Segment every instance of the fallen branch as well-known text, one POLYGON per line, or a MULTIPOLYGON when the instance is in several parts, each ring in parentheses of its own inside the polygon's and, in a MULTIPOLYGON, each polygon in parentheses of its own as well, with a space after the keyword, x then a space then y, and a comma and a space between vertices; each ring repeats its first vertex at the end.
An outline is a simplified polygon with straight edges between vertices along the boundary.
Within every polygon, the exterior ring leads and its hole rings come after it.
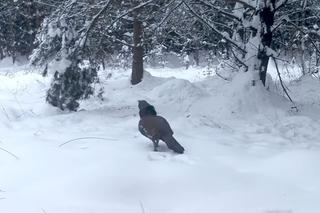
POLYGON ((7 153, 13 157, 17 160, 19 160, 19 157, 14 154, 11 152, 5 149, 0 147, 0 151, 1 150, 7 153))
POLYGON ((140 205, 142 213, 146 213, 145 210, 144 206, 142 202, 143 201, 138 202, 140 203, 140 205))
POLYGON ((81 137, 83 138, 78 138, 69 140, 59 145, 59 147, 61 147, 67 144, 75 141, 84 140, 91 139, 102 140, 113 141, 117 141, 117 139, 108 138, 96 137, 81 137))
POLYGON ((3 112, 9 121, 11 121, 10 117, 5 108, 1 103, 1 107, 3 112))

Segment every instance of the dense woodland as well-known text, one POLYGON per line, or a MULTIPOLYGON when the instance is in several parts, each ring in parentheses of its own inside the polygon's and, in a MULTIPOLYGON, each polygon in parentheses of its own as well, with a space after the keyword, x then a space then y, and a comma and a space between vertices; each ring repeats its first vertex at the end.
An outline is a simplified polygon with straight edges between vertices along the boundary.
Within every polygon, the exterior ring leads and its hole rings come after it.
POLYGON ((269 61, 290 61, 295 59, 302 69, 304 75, 313 75, 318 73, 320 50, 320 1, 314 0, 124 0, 0 0, 0 58, 10 57, 15 61, 17 57, 25 56, 29 58, 32 65, 39 67, 43 70, 43 75, 52 74, 54 77, 46 98, 49 103, 61 109, 76 110, 79 105, 78 100, 88 97, 94 93, 92 85, 99 81, 97 73, 115 60, 120 62, 124 59, 132 61, 132 71, 131 82, 134 86, 143 80, 144 61, 170 53, 182 56, 190 56, 195 65, 199 65, 203 53, 208 53, 226 63, 226 67, 231 73, 242 72, 251 72, 252 87, 258 84, 265 85, 269 61))

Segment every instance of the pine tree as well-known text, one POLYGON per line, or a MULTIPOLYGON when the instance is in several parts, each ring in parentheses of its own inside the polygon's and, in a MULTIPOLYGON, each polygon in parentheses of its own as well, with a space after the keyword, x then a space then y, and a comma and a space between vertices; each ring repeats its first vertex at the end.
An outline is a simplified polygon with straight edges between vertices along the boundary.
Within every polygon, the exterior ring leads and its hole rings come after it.
POLYGON ((35 37, 38 30, 44 17, 48 15, 52 10, 55 6, 59 4, 60 0, 55 1, 52 3, 48 0, 46 0, 46 4, 42 3, 41 0, 37 1, 31 0, 18 0, 16 1, 0 0, 0 55, 0 59, 7 56, 12 57, 14 61, 19 55, 24 56, 29 56, 35 47, 35 37))
POLYGON ((92 13, 95 8, 91 7, 92 5, 86 1, 71 1, 64 2, 55 12, 45 19, 42 25, 41 30, 37 37, 39 45, 31 57, 31 63, 35 65, 46 66, 46 72, 49 68, 54 74, 54 79, 48 92, 46 100, 52 105, 58 107, 63 110, 76 110, 79 106, 78 100, 84 98, 88 98, 93 92, 92 84, 97 81, 97 69, 98 63, 94 56, 98 51, 93 52, 89 47, 85 45, 88 41, 88 33, 93 33, 88 31, 92 25, 94 21, 92 17, 92 13), (78 13, 78 16, 73 15, 78 13))

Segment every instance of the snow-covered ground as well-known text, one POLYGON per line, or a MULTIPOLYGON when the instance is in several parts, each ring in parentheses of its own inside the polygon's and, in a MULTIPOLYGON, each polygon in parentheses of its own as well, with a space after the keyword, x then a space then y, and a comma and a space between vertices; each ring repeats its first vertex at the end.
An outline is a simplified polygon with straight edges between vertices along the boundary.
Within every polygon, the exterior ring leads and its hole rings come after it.
POLYGON ((0 213, 7 213, 107 213, 199 213, 318 213, 320 208, 320 140, 320 114, 320 80, 308 78, 293 82, 289 86, 300 112, 292 108, 290 102, 274 93, 259 87, 252 87, 247 84, 245 74, 238 75, 233 82, 227 82, 217 77, 203 78, 202 71, 194 68, 190 70, 148 69, 153 76, 147 74, 144 82, 136 86, 130 86, 127 72, 113 72, 111 79, 106 79, 107 74, 101 74, 105 90, 105 100, 92 99, 81 102, 81 111, 73 113, 62 112, 47 105, 43 98, 51 80, 20 66, 1 66, 0 72, 0 213), (175 137, 186 148, 186 153, 182 155, 171 153, 162 143, 160 153, 152 152, 152 143, 138 133, 137 124, 139 119, 137 103, 139 99, 144 99, 155 105, 159 114, 167 118, 175 132, 175 137))

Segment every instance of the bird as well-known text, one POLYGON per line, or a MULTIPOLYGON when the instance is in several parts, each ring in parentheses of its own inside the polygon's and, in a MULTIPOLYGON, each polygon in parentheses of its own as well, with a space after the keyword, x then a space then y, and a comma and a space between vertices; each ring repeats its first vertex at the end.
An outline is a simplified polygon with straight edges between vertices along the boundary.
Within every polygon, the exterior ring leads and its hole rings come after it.
POLYGON ((139 112, 140 120, 138 126, 138 128, 141 134, 150 139, 153 143, 154 151, 158 151, 159 141, 161 140, 166 143, 167 147, 177 153, 183 154, 185 150, 183 146, 181 146, 173 136, 174 133, 170 126, 168 122, 165 118, 158 115, 153 105, 149 104, 146 100, 139 100, 138 103, 139 112))

